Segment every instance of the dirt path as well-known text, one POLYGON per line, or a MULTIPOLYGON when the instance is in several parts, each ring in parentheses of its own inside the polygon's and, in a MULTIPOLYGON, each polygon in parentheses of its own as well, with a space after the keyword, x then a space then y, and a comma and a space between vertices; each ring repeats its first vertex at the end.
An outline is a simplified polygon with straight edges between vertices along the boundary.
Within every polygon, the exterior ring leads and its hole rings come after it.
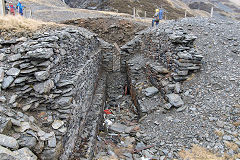
POLYGON ((31 17, 34 19, 36 19, 48 22, 60 22, 68 20, 77 19, 93 18, 106 17, 119 17, 138 22, 150 25, 151 21, 151 19, 139 19, 141 18, 136 19, 132 19, 132 16, 128 14, 112 12, 103 11, 91 10, 83 9, 71 8, 64 3, 60 0, 49 0, 51 1, 43 0, 23 0, 23 5, 26 7, 24 11, 24 16, 28 18, 31 17), (30 15, 32 12, 32 16, 30 15))
POLYGON ((38 19, 44 21, 58 22, 72 19, 81 18, 95 17, 104 16, 103 14, 98 13, 98 14, 91 11, 85 10, 83 10, 73 9, 69 7, 61 1, 59 0, 53 0, 49 1, 43 0, 38 1, 32 0, 27 0, 23 1, 23 3, 26 7, 25 13, 25 17, 31 17, 30 14, 30 9, 32 12, 32 18, 34 19, 38 19))

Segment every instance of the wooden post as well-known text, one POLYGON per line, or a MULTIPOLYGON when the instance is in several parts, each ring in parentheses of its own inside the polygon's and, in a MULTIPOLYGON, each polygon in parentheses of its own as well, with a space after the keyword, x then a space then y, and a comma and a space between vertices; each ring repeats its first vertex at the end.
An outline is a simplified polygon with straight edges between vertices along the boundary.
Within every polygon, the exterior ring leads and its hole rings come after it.
POLYGON ((29 18, 32 18, 32 10, 30 6, 30 9, 29 18))
POLYGON ((211 9, 211 19, 213 16, 213 6, 211 9))
POLYGON ((134 6, 133 11, 133 16, 135 19, 136 13, 135 7, 134 6))
POLYGON ((17 12, 16 14, 20 15, 20 7, 18 7, 17 12))
POLYGON ((136 14, 135 15, 136 17, 140 17, 138 13, 138 10, 136 8, 136 14))
POLYGON ((145 11, 144 17, 146 20, 147 16, 147 12, 145 11))
POLYGON ((24 15, 23 16, 27 18, 26 9, 24 9, 24 15))
POLYGON ((185 19, 187 16, 187 10, 185 10, 185 19))
POLYGON ((0 15, 5 16, 5 0, 0 0, 0 15))

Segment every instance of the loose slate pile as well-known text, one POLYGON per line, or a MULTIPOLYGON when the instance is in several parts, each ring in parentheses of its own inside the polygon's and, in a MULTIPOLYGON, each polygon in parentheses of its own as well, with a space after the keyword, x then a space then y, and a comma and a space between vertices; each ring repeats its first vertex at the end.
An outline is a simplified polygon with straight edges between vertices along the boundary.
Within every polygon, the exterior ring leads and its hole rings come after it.
MULTIPOLYGON (((198 37, 192 35, 186 34, 181 27, 178 28, 161 30, 156 28, 142 32, 131 41, 122 47, 122 66, 126 64, 132 98, 141 116, 145 113, 149 113, 161 107, 168 110, 175 106, 180 111, 184 110, 185 106, 181 96, 181 83, 191 77, 192 73, 197 72, 201 68, 203 56, 197 52, 193 44, 194 40, 198 37)), ((126 68, 122 67, 123 70, 126 68)))
MULTIPOLYGON (((0 160, 6 156, 14 159, 37 159, 37 156, 42 159, 58 159, 64 147, 63 140, 63 136, 66 135, 65 142, 77 133, 73 131, 75 123, 78 125, 83 112, 89 108, 91 104, 86 104, 93 94, 94 90, 94 85, 98 76, 98 71, 102 57, 100 40, 93 34, 84 29, 71 27, 40 33, 36 33, 31 37, 22 37, 17 39, 7 40, 0 39, 0 82, 1 90, 0 101, 1 105, 0 110, 0 160), (66 134, 68 129, 72 129, 70 134, 66 134)), ((70 150, 74 148, 69 147, 70 150)))
MULTIPOLYGON (((239 124, 239 115, 240 111, 239 104, 239 52, 239 37, 240 22, 228 21, 218 19, 198 18, 188 18, 177 21, 168 21, 160 26, 158 32, 163 32, 172 29, 177 31, 181 28, 188 33, 192 33, 198 37, 194 43, 199 52, 204 56, 204 64, 201 69, 201 73, 197 73, 186 81, 180 81, 180 92, 178 95, 182 98, 185 107, 177 108, 167 105, 171 109, 164 112, 160 112, 161 107, 141 120, 141 126, 145 133, 139 137, 147 144, 157 145, 155 149, 145 149, 150 155, 148 159, 156 155, 161 159, 185 159, 178 152, 183 149, 187 150, 192 147, 192 144, 196 144, 215 153, 218 158, 233 159, 239 156, 240 150, 239 135, 240 131, 239 124), (180 111, 185 110, 182 112, 176 112, 176 110, 180 111)), ((150 33, 145 31, 146 35, 138 36, 138 40, 133 40, 131 44, 134 47, 127 46, 123 55, 126 55, 126 61, 131 63, 133 59, 131 55, 134 54, 133 50, 138 51, 135 53, 142 53, 135 48, 140 48, 141 41, 144 41, 142 48, 145 48, 147 41, 143 39, 150 33)), ((156 47, 156 50, 150 53, 145 50, 144 52, 149 55, 156 53, 156 56, 161 48, 167 53, 169 51, 178 57, 178 54, 171 51, 172 45, 171 41, 165 41, 165 43, 158 43, 157 40, 154 44, 161 44, 161 47, 156 47)), ((176 94, 179 90, 179 85, 175 84, 163 89, 163 96, 170 90, 169 94, 176 94)), ((163 86, 167 86, 170 82, 174 82, 170 74, 166 80, 162 79, 162 75, 159 74, 154 77, 159 77, 162 82, 168 82, 163 86)), ((156 78, 151 78, 151 83, 143 89, 153 86, 159 80, 156 78)), ((139 72, 146 68, 143 64, 143 69, 135 71, 135 78, 144 76, 139 72)), ((193 156, 203 152, 194 149, 188 152, 193 156)), ((163 66, 171 72, 176 73, 168 68, 160 62, 156 66, 163 66)), ((151 44, 151 36, 159 33, 155 32, 148 38, 151 44)), ((159 58, 151 57, 158 60, 159 58)), ((166 104, 170 103, 167 100, 166 104)), ((146 46, 150 48, 151 45, 146 46)), ((161 67, 154 67, 155 69, 161 67)))

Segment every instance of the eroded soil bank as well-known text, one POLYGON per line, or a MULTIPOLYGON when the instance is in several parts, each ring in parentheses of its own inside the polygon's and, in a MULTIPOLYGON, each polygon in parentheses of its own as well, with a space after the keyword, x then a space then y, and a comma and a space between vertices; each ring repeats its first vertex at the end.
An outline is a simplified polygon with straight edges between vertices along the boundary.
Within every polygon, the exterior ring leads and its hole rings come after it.
POLYGON ((136 34, 138 32, 148 27, 147 26, 141 23, 135 22, 119 18, 110 17, 108 18, 92 18, 84 19, 72 20, 64 22, 64 24, 68 24, 85 28, 98 35, 99 38, 101 38, 107 42, 112 43, 116 43, 120 46, 124 45, 126 43, 133 38, 136 34))

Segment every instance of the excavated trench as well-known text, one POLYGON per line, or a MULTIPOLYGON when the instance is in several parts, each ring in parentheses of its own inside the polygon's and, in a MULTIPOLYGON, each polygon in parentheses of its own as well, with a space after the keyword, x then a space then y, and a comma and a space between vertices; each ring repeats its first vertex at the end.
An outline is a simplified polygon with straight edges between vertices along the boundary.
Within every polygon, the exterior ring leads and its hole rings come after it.
MULTIPOLYGON (((16 160, 29 159, 51 160, 60 159, 64 160, 69 159, 159 159, 163 160, 178 159, 185 159, 183 155, 191 152, 185 151, 195 144, 212 149, 222 155, 226 152, 234 158, 240 149, 235 146, 239 145, 237 136, 239 125, 238 121, 239 105, 230 107, 238 100, 235 96, 233 86, 239 84, 231 82, 237 80, 237 64, 233 61, 237 51, 237 38, 231 37, 227 39, 223 36, 215 42, 215 34, 222 30, 216 24, 216 31, 210 34, 205 32, 212 30, 218 20, 209 19, 184 19, 176 22, 170 21, 165 22, 157 28, 150 28, 143 30, 144 26, 121 19, 107 18, 72 20, 65 23, 80 26, 84 26, 95 33, 90 32, 85 28, 68 25, 47 28, 30 34, 15 34, 8 30, 0 31, 10 36, 0 39, 0 159, 12 159, 16 160), (233 64, 229 69, 220 71, 218 66, 221 62, 220 69, 226 65, 233 64), (226 99, 226 94, 231 94, 229 100, 223 102, 217 101, 221 97, 226 99), (201 70, 203 55, 201 53, 206 54, 206 64, 201 70), (223 81, 217 78, 224 74, 230 76, 223 81), (220 49, 218 44, 222 39, 226 43, 220 49), (229 48, 225 55, 224 48, 230 45, 235 48, 229 48), (227 72, 231 69, 235 72, 233 76, 227 72), (194 43, 197 37, 189 33, 197 34, 200 38, 194 43), (230 144, 234 145, 234 150, 228 148, 230 144), (235 142, 225 144, 225 140, 235 142), (211 93, 217 94, 209 99, 211 93), (199 26, 199 22, 206 23, 199 26), (196 27, 201 30, 195 32, 196 27), (225 88, 230 84, 232 88, 225 88), (225 59, 230 61, 222 63, 225 59), (200 69, 202 73, 197 73, 200 69)), ((225 23, 226 28, 231 28, 230 22, 225 23)), ((192 151, 198 150, 203 151, 195 146, 192 151)), ((230 36, 235 32, 230 31, 230 36)))
POLYGON ((142 129, 141 122, 146 116, 155 112, 157 113, 164 114, 173 110, 180 112, 185 109, 184 103, 181 97, 181 83, 191 77, 192 73, 200 69, 202 57, 194 48, 193 41, 197 38, 192 35, 188 35, 180 29, 175 33, 171 30, 163 31, 152 29, 142 30, 147 27, 126 20, 111 18, 99 18, 95 19, 83 19, 68 21, 64 23, 86 28, 95 33, 101 38, 107 42, 111 43, 115 50, 112 55, 112 71, 105 70, 102 74, 95 93, 92 107, 89 111, 84 125, 79 128, 84 128, 75 147, 75 151, 71 158, 76 159, 134 159, 145 158, 158 159, 162 154, 156 144, 150 143, 145 131, 142 129), (97 103, 98 107, 94 104, 97 103))
MULTIPOLYGON (((1 64, 0 73, 1 89, 0 104, 1 138, 5 140, 1 142, 5 153, 13 157, 17 157, 19 153, 25 152, 23 160, 30 156, 45 160, 56 159, 137 159, 145 158, 158 159, 165 156, 160 149, 157 141, 152 141, 148 135, 154 134, 152 126, 144 119, 158 113, 160 118, 167 113, 171 115, 186 108, 181 98, 183 93, 180 84, 185 80, 191 78, 191 73, 198 71, 201 66, 202 56, 195 50, 193 43, 196 37, 185 33, 181 28, 152 28, 144 30, 146 26, 122 19, 112 18, 99 18, 95 19, 82 19, 69 21, 64 23, 85 27, 95 33, 94 34, 83 28, 71 26, 66 26, 34 33, 30 36, 19 38, 15 37, 10 40, 0 39, 0 58, 1 64), (7 140, 12 140, 16 142, 10 146, 7 140)), ((179 158, 176 154, 174 158, 179 158)), ((160 121, 155 123, 159 125, 160 121)))
POLYGON ((127 71, 120 68, 120 48, 130 40, 134 38, 138 33, 147 27, 146 25, 131 22, 127 20, 114 18, 92 18, 88 19, 81 19, 62 22, 65 24, 77 26, 85 28, 97 34, 97 36, 110 43, 114 46, 116 54, 116 59, 119 59, 118 66, 115 71, 108 72, 104 71, 101 73, 101 77, 98 83, 94 97, 101 95, 97 100, 93 100, 93 108, 91 108, 87 117, 85 126, 84 134, 76 144, 74 153, 71 157, 71 159, 105 159, 124 158, 124 152, 126 151, 132 152, 134 148, 127 145, 123 146, 117 146, 121 141, 131 139, 130 132, 134 130, 137 131, 139 130, 138 122, 139 118, 139 114, 135 107, 130 94, 130 86, 128 82, 127 71), (100 108, 94 108, 96 101, 101 102, 98 106, 100 108), (124 135, 120 134, 126 130, 130 130, 124 135), (109 127, 114 121, 113 130, 109 127), (128 128, 121 124, 128 124, 128 128), (95 116, 97 119, 92 118, 95 116))

